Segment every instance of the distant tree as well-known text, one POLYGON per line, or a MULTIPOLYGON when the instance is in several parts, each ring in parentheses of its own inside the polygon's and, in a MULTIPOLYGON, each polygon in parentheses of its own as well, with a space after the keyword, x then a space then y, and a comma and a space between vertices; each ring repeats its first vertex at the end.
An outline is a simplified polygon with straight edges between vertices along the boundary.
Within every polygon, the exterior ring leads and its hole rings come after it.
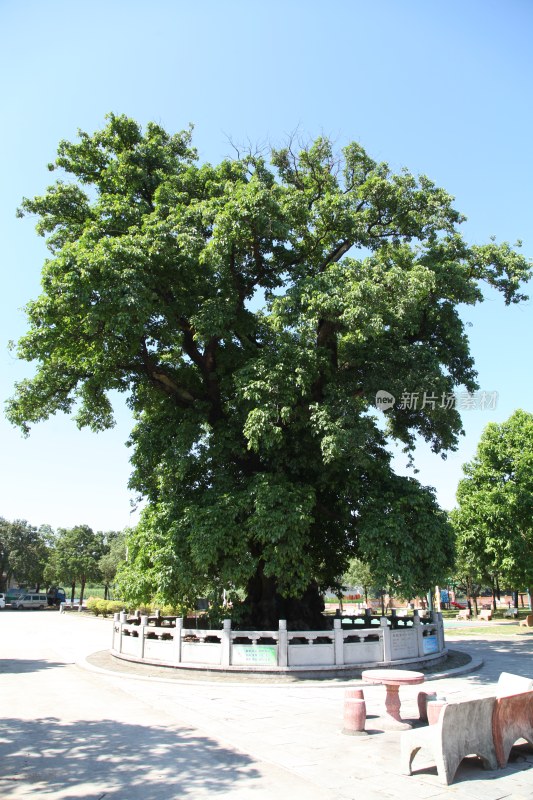
POLYGON ((439 507, 432 487, 424 487, 422 492, 419 483, 411 478, 390 475, 375 486, 374 491, 380 495, 380 503, 366 513, 360 523, 361 533, 360 551, 364 554, 364 559, 369 566, 376 586, 403 597, 423 596, 434 586, 444 581, 454 561, 455 553, 453 533, 446 514, 439 507), (411 545, 416 540, 416 548, 411 545))
POLYGON ((115 582, 118 568, 126 561, 126 534, 123 530, 119 532, 113 531, 101 533, 104 544, 105 551, 99 560, 98 565, 102 580, 104 584, 105 599, 108 599, 110 586, 115 582))
POLYGON ((1 591, 5 591, 6 587, 9 583, 11 576, 11 571, 9 563, 9 531, 10 523, 4 518, 0 516, 0 587, 1 591))
POLYGON ((466 595, 468 605, 471 610, 474 605, 474 610, 477 615, 477 600, 484 586, 489 585, 491 580, 491 565, 479 534, 464 525, 465 520, 458 509, 453 509, 448 516, 456 537, 456 558, 452 573, 451 580, 454 586, 466 595))
POLYGON ((55 582, 64 583, 70 586, 71 592, 71 601, 74 600, 77 582, 80 584, 80 603, 83 602, 84 592, 87 581, 99 580, 101 576, 99 562, 104 550, 104 546, 101 534, 95 534, 88 525, 80 525, 69 529, 59 528, 55 545, 46 569, 45 574, 49 583, 55 582))
POLYGON ((343 575, 341 581, 344 586, 351 586, 362 587, 365 599, 365 603, 368 604, 368 593, 373 588, 381 589, 377 585, 369 565, 367 563, 358 558, 351 559, 347 570, 343 575))
POLYGON ((321 594, 345 569, 352 555, 368 561, 379 580, 414 590, 435 582, 450 554, 449 529, 428 489, 394 475, 388 441, 398 441, 411 451, 419 435, 438 453, 455 448, 461 428, 460 413, 447 401, 458 386, 476 390, 476 374, 459 308, 481 302, 483 281, 503 292, 506 304, 521 300, 520 284, 529 277, 529 262, 508 244, 468 245, 458 229, 463 219, 449 194, 429 180, 374 161, 357 142, 337 153, 326 137, 299 148, 293 142, 268 154, 243 154, 216 164, 198 164, 189 130, 173 136, 152 122, 143 130, 134 120, 110 114, 106 127, 92 134, 80 132, 77 142, 62 141, 52 168, 61 176, 42 196, 23 200, 21 214, 35 214, 51 253, 43 268, 43 295, 27 305, 30 330, 18 343, 18 356, 36 364, 36 376, 21 382, 8 408, 9 418, 23 429, 56 413, 75 411, 78 425, 100 431, 113 425, 111 397, 126 392, 137 422, 131 436, 134 489, 148 500, 139 527, 130 535, 127 585, 132 597, 156 595, 166 602, 202 596, 210 584, 244 590, 245 600, 231 612, 246 625, 269 629, 281 618, 312 627, 321 623, 321 594), (385 426, 378 420, 376 394, 385 389, 398 400, 386 409, 385 426))
POLYGON ((458 506, 450 516, 457 536, 457 545, 464 564, 471 564, 473 573, 486 584, 495 587, 497 583, 517 588, 527 588, 531 595, 533 584, 533 414, 518 409, 505 423, 490 423, 484 430, 474 458, 463 467, 465 477, 460 481, 457 492, 458 506))
POLYGON ((50 546, 52 545, 55 540, 56 535, 54 529, 48 524, 41 524, 38 529, 39 533, 45 542, 50 546))
POLYGON ((4 581, 7 585, 11 579, 15 579, 18 584, 23 586, 39 588, 43 580, 43 575, 49 552, 47 537, 44 532, 31 525, 26 520, 17 520, 10 522, 4 519, 0 519, 0 572, 5 575, 4 581))

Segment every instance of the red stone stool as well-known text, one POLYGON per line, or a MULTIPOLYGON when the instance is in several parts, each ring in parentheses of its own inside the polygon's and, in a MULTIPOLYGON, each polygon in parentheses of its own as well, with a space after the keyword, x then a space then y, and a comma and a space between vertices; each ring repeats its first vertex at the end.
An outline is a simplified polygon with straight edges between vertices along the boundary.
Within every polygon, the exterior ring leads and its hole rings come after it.
POLYGON ((448 704, 445 698, 438 698, 434 700, 429 700, 427 704, 427 716, 429 725, 433 725, 437 723, 439 719, 442 708, 448 704))
POLYGON ((417 699, 419 714, 419 721, 428 723, 427 707, 428 701, 434 701, 437 697, 436 692, 430 692, 422 691, 418 693, 417 699))
POLYGON ((364 699, 364 694, 363 689, 359 688, 350 688, 345 690, 345 698, 364 699))
POLYGON ((355 697, 352 693, 356 692, 362 694, 362 690, 353 689, 345 691, 344 708, 344 726, 342 732, 347 735, 361 735, 366 733, 364 729, 366 721, 366 704, 363 697, 355 697))

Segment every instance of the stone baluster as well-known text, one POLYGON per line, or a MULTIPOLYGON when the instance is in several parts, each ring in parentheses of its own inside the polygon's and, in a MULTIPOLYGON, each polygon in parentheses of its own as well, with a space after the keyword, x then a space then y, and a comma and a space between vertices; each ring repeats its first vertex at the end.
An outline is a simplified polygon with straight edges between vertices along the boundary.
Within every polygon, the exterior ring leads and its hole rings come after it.
POLYGON ((221 663, 223 667, 229 667, 231 663, 231 646, 232 642, 231 637, 231 619, 225 619, 223 622, 223 628, 221 638, 221 663))
POLYGON ((445 648, 444 629, 443 620, 443 616, 441 612, 437 612, 435 615, 435 620, 437 631, 437 636, 439 652, 442 652, 445 648))
POLYGON ((278 666, 287 668, 288 664, 288 641, 287 620, 279 620, 278 637, 278 666))
POLYGON ((383 659, 386 663, 392 661, 392 651, 391 632, 389 628, 387 618, 382 616, 380 619, 380 624, 383 641, 383 659))
POLYGON ((418 654, 420 657, 424 656, 424 632, 425 626, 421 622, 419 615, 415 615, 413 622, 413 626, 417 640, 417 646, 418 654))
POLYGON ((117 630, 119 633, 119 643, 120 641, 120 615, 118 612, 113 614, 113 620, 112 642, 111 649, 116 651, 116 638, 117 630))
POLYGON ((140 622, 138 630, 139 642, 139 649, 140 659, 144 658, 145 648, 146 629, 148 625, 148 615, 139 615, 140 622))
POLYGON ((339 618, 334 618, 334 651, 335 665, 344 665, 344 633, 342 629, 342 620, 339 618))
POLYGON ((174 657, 173 659, 175 664, 180 664, 182 659, 182 641, 183 621, 183 617, 178 617, 175 622, 174 637, 174 657))

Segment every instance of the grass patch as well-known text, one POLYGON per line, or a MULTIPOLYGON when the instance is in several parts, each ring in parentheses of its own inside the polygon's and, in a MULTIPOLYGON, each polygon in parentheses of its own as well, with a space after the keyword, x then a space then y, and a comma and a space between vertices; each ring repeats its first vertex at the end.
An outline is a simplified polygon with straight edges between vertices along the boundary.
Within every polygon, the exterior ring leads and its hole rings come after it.
POLYGON ((445 628, 445 637, 462 636, 482 636, 486 635, 495 636, 506 636, 526 632, 528 629, 519 626, 517 622, 508 622, 492 625, 490 623, 478 624, 474 621, 458 628, 445 628))
MULTIPOLYGON (((105 593, 105 589, 103 585, 97 584, 86 584, 84 595, 87 597, 91 596, 91 597, 104 599, 105 593)), ((109 599, 115 599, 113 595, 112 589, 110 589, 109 594, 109 599)), ((77 590, 76 596, 79 596, 79 588, 77 590)), ((69 591, 67 591, 67 596, 69 596, 69 591)))

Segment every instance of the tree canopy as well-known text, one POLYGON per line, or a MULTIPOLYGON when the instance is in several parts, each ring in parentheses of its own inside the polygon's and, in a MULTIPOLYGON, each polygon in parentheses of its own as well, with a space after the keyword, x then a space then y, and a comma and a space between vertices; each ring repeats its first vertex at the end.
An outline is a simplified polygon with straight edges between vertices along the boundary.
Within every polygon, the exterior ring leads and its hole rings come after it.
POLYGON ((45 571, 45 576, 50 583, 54 582, 63 583, 71 586, 71 600, 74 600, 76 585, 79 581, 80 587, 79 601, 83 603, 84 590, 87 582, 99 580, 101 576, 99 562, 105 550, 102 534, 96 533, 87 525, 78 525, 68 529, 60 528, 48 561, 45 571))
POLYGON ((293 142, 268 154, 243 154, 214 165, 197 161, 190 130, 169 136, 158 124, 148 124, 145 131, 132 119, 111 114, 104 129, 91 135, 81 131, 76 142, 61 141, 52 169, 62 175, 42 196, 22 201, 21 213, 38 215, 37 231, 46 237, 51 254, 43 267, 42 296, 27 305, 29 331, 17 345, 18 357, 36 362, 36 376, 20 383, 8 408, 9 418, 23 429, 59 411, 74 412, 77 423, 99 431, 114 424, 110 392, 125 392, 137 422, 131 436, 133 472, 130 485, 148 500, 140 525, 128 542, 129 561, 122 583, 131 597, 196 598, 212 584, 246 592, 243 614, 254 624, 273 624, 280 617, 312 620, 318 590, 334 584, 353 555, 367 560, 374 573, 406 585, 411 593, 424 590, 448 568, 452 552, 450 532, 430 489, 392 473, 387 436, 411 450, 418 434, 438 453, 455 448, 462 427, 459 413, 447 400, 458 385, 476 390, 476 375, 458 305, 481 302, 483 280, 501 291, 507 304, 521 300, 520 285, 529 275, 529 262, 507 243, 469 246, 457 230, 463 219, 449 194, 425 177, 393 172, 354 142, 337 155, 326 137, 297 148, 293 142), (382 389, 397 398, 426 393, 432 402, 396 403, 383 415, 375 411, 375 395, 382 389))
POLYGON ((123 531, 109 531, 99 535, 101 535, 105 546, 105 550, 98 563, 99 573, 104 584, 105 594, 105 599, 108 599, 109 590, 110 586, 114 584, 117 572, 122 563, 126 561, 127 552, 126 543, 126 533, 123 531))
POLYGON ((490 423, 484 430, 474 458, 463 467, 465 477, 460 481, 457 493, 458 507, 452 512, 451 520, 457 533, 459 551, 462 555, 463 573, 480 576, 487 584, 493 585, 497 582, 510 588, 533 587, 533 414, 519 409, 504 424, 490 423))
POLYGON ((42 526, 39 530, 25 520, 8 521, 0 517, 0 586, 3 592, 13 578, 20 585, 37 587, 42 583, 46 561, 49 555, 51 542, 49 526, 42 526))

